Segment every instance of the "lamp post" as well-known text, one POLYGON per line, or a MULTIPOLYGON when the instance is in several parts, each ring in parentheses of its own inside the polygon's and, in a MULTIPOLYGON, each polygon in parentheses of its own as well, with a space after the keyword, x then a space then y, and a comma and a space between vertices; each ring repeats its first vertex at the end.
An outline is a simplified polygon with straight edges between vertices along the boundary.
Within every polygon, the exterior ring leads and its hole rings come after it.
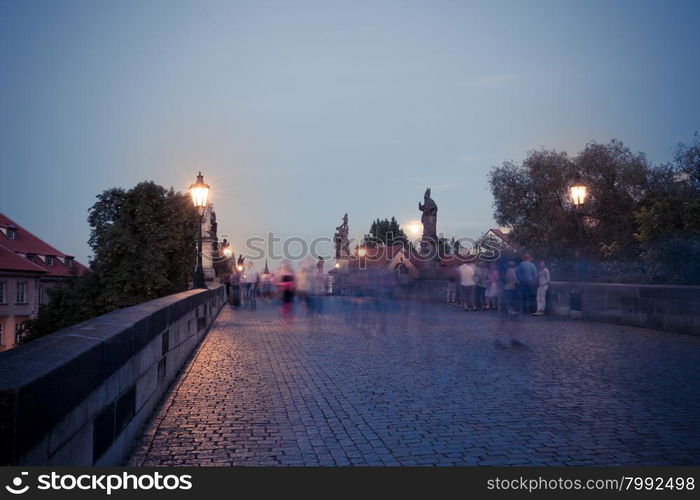
POLYGON ((575 208, 575 212, 577 220, 578 232, 578 245, 579 250, 583 242, 583 206, 585 203, 587 195, 587 187, 582 183, 580 178, 577 178, 575 183, 570 188, 570 197, 575 208))
MULTIPOLYGON (((587 187, 578 175, 569 189, 570 198, 574 207, 577 224, 577 241, 575 253, 576 258, 574 264, 574 281, 579 282, 581 278, 580 274, 580 254, 584 239, 583 226, 583 209, 588 193, 587 187)), ((570 310, 582 312, 582 293, 580 289, 575 292, 570 292, 570 310)))
POLYGON ((206 209, 208 196, 210 190, 210 186, 204 183, 202 174, 199 172, 196 183, 189 186, 194 206, 198 209, 200 217, 198 228, 198 240, 197 265, 193 274, 193 288, 206 288, 204 277, 204 272, 202 262, 202 229, 203 217, 206 209))

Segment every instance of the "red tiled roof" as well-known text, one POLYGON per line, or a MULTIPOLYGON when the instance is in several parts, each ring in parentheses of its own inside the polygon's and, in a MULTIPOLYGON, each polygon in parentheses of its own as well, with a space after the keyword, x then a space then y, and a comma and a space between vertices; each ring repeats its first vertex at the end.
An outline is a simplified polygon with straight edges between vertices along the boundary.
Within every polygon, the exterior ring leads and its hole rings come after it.
POLYGON ((32 273, 45 274, 46 272, 43 268, 22 257, 11 250, 1 245, 0 246, 0 271, 5 271, 28 272, 32 273))
MULTIPOLYGON (((12 228, 16 230, 16 234, 14 239, 10 239, 0 231, 0 245, 12 251, 16 254, 49 256, 60 257, 64 259, 71 256, 58 250, 19 225, 5 215, 0 213, 0 227, 7 228, 12 228)), ((20 258, 45 272, 47 276, 60 277, 68 277, 72 275, 71 268, 68 267, 55 257, 53 266, 49 266, 42 260, 38 258, 27 258, 17 255, 20 258)), ((72 265, 76 268, 77 274, 81 275, 87 271, 87 267, 74 260, 72 265)))
POLYGON ((509 234, 507 234, 500 230, 500 229, 493 228, 489 230, 489 231, 493 233, 498 237, 507 243, 509 243, 509 234))

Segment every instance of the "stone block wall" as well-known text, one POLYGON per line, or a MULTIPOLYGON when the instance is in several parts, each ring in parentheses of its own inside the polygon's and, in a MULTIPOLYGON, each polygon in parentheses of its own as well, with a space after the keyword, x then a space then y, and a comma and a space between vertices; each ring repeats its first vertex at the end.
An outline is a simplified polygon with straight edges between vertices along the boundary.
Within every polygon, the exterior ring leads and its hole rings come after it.
POLYGON ((580 316, 588 320, 635 326, 672 332, 700 335, 700 286, 645 285, 637 284, 580 283, 570 282, 553 282, 549 290, 548 311, 558 315, 580 316), (577 307, 572 308, 572 295, 580 294, 580 312, 577 307))
POLYGON ((0 465, 119 465, 126 457, 134 440, 177 373, 206 334, 225 301, 224 287, 209 290, 192 290, 112 312, 65 329, 0 354, 0 465))

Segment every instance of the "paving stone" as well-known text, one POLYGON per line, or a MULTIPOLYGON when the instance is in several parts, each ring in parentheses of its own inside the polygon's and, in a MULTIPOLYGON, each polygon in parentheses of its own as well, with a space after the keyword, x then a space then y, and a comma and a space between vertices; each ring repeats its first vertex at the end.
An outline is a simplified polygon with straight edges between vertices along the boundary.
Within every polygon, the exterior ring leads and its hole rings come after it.
POLYGON ((552 318, 523 317, 516 323, 504 322, 497 313, 468 315, 446 305, 411 302, 385 303, 379 311, 369 299, 326 298, 322 313, 310 313, 298 305, 293 316, 283 316, 275 304, 259 304, 258 311, 232 310, 226 306, 189 366, 135 445, 130 465, 443 465, 700 465, 700 338, 630 327, 552 318), (520 331, 526 348, 497 348, 493 341, 511 327, 520 331))

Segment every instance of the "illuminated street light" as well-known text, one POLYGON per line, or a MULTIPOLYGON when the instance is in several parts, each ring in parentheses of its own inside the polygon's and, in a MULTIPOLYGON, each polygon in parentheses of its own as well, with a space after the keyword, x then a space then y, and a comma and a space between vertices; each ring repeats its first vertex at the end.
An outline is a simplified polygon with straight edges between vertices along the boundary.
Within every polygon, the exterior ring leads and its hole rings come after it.
POLYGON ((578 183, 570 187, 570 196, 572 201, 575 206, 579 207, 584 205, 587 195, 587 187, 582 184, 578 183))
MULTIPOLYGON (((577 175, 573 183, 569 188, 569 192, 572 203, 574 206, 577 225, 577 243, 575 252, 574 273, 574 282, 581 282, 581 251, 584 241, 584 236, 583 217, 584 213, 583 209, 588 193, 588 187, 583 183, 581 178, 577 175)), ((573 311, 582 311, 582 289, 574 290, 570 291, 570 309, 573 311)))
POLYGON ((411 221, 404 225, 405 230, 408 236, 413 239, 417 238, 422 235, 423 226, 420 221, 411 221))
POLYGON ((204 183, 202 174, 199 172, 196 183, 189 187, 194 205, 199 211, 200 218, 198 226, 198 241, 197 264, 196 268, 193 274, 193 288, 206 288, 204 278, 204 274, 202 262, 202 226, 203 218, 207 205, 208 197, 210 189, 209 185, 204 183))

